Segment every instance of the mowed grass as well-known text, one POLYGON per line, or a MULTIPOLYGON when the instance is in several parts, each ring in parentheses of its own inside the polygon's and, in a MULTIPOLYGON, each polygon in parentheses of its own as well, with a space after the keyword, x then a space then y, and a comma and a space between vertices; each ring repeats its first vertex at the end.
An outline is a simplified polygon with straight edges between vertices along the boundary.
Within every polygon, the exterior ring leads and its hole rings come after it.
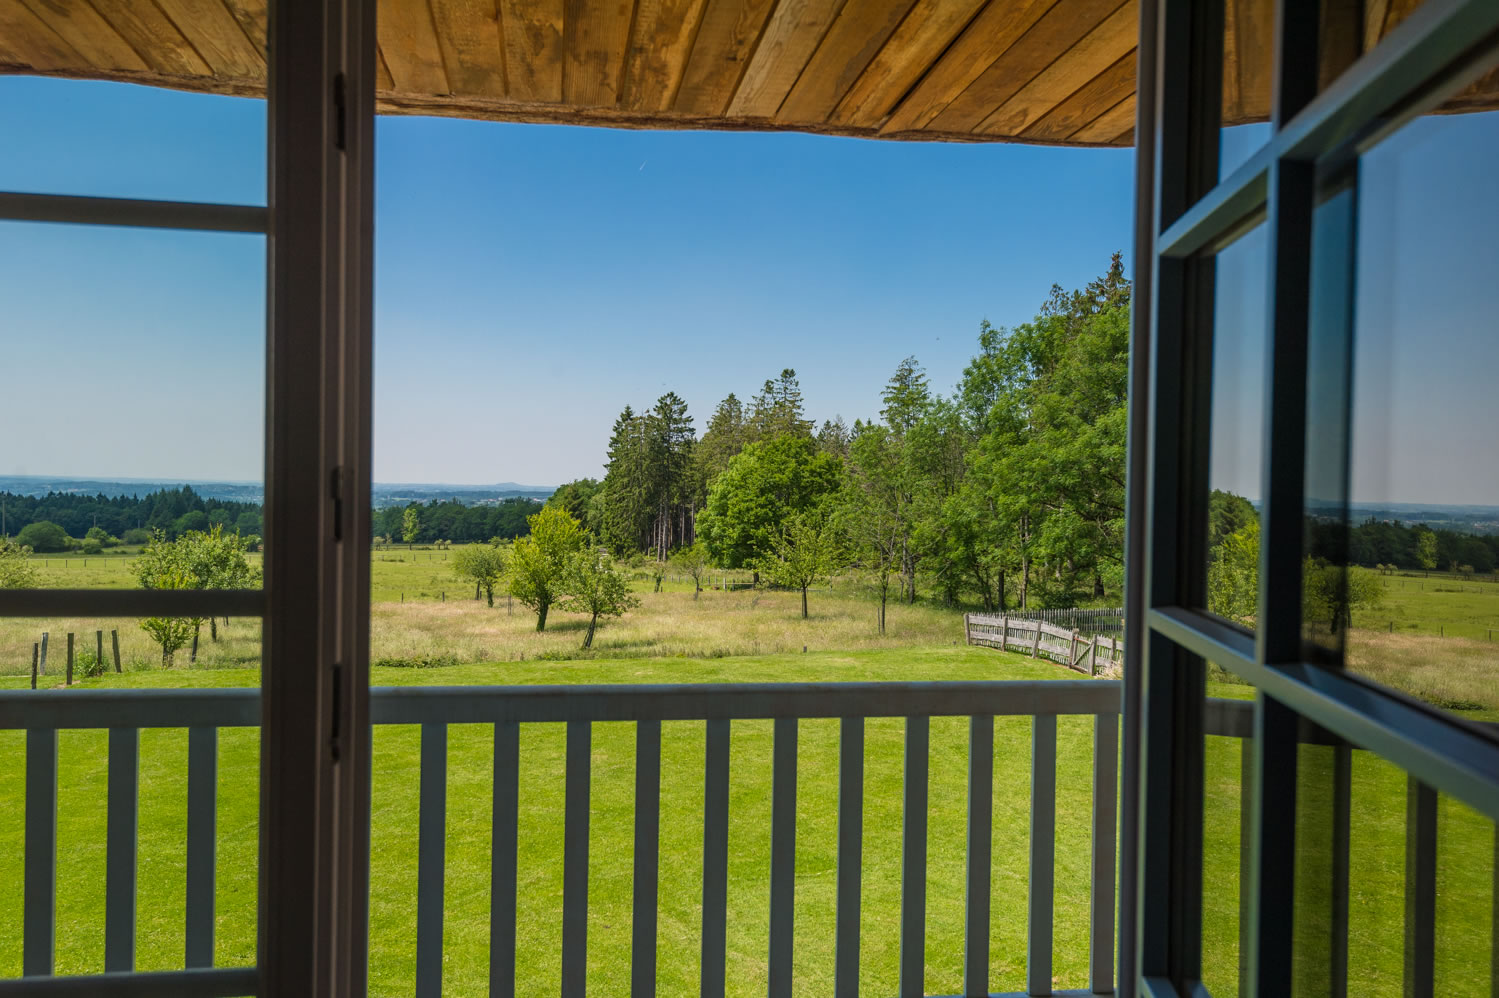
MULTIPOLYGON (((1057 679, 1059 668, 984 648, 934 646, 715 658, 482 663, 437 670, 377 669, 376 685, 972 679, 1057 679)), ((376 730, 372 821, 371 994, 408 995, 414 989, 419 729, 383 725, 376 730)), ((493 744, 490 726, 460 725, 449 730, 444 955, 445 994, 487 993, 493 744)), ((1357 752, 1354 767, 1353 984, 1359 995, 1401 994, 1405 782, 1394 767, 1357 752)), ((561 725, 523 725, 521 739, 518 992, 555 994, 559 988, 565 731, 561 725)), ((627 994, 632 908, 634 733, 630 724, 600 723, 593 730, 590 841, 589 991, 601 995, 627 994)), ((699 976, 704 725, 673 721, 663 725, 658 976, 661 994, 692 994, 699 976)), ((65 732, 60 749, 58 971, 78 974, 102 969, 106 757, 104 732, 65 732)), ((728 924, 729 994, 763 994, 766 980, 772 730, 769 722, 746 721, 732 726, 728 924)), ((138 962, 142 970, 181 967, 183 956, 186 733, 169 730, 142 732, 138 962)), ((795 994, 831 993, 836 865, 837 721, 809 719, 799 726, 795 994)), ((903 721, 877 718, 866 725, 861 991, 893 995, 897 982, 903 721)), ((938 718, 931 724, 926 991, 961 993, 968 725, 963 718, 938 718)), ((1028 876, 1031 720, 996 719, 991 951, 992 990, 1023 990, 1028 876)), ((1444 798, 1439 818, 1438 987, 1454 995, 1489 966, 1493 825, 1444 798)), ((1091 811, 1092 720, 1066 716, 1058 722, 1058 751, 1054 982, 1058 988, 1086 985, 1091 811)), ((225 730, 220 745, 216 959, 222 966, 253 962, 258 748, 254 730, 225 730)), ((1240 742, 1212 737, 1207 758, 1204 954, 1215 996, 1237 993, 1240 742)), ((24 734, 0 731, 0 911, 20 913, 23 862, 24 734)), ((84 682, 87 688, 255 685, 255 669, 135 673, 84 682)), ((16 932, 0 935, 0 976, 19 974, 21 938, 16 932)), ((1243 688, 1213 686, 1213 695, 1244 696, 1243 688)))

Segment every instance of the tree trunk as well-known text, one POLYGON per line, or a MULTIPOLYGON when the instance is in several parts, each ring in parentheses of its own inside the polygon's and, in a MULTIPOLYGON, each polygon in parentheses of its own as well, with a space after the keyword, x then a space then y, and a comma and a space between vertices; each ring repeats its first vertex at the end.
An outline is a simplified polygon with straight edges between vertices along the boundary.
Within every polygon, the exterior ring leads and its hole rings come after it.
POLYGON ((694 577, 694 583, 695 587, 694 592, 694 601, 698 600, 701 590, 700 581, 694 577))
POLYGON ((474 600, 476 601, 480 599, 481 593, 481 583, 476 580, 476 586, 474 600))
POLYGON ((199 642, 199 637, 201 625, 198 625, 194 630, 191 646, 189 663, 190 667, 196 663, 196 659, 199 642))
POLYGON ((801 589, 802 611, 803 620, 808 618, 807 589, 805 585, 801 589))
POLYGON ((546 620, 549 607, 547 604, 543 604, 538 607, 538 617, 536 630, 542 633, 545 629, 546 620))
POLYGON ((486 588, 487 604, 489 608, 493 608, 494 604, 493 593, 493 587, 491 586, 486 588))
POLYGON ((595 633, 598 616, 596 612, 592 617, 582 646, 584 650, 589 650, 595 633))
POLYGON ((210 617, 211 640, 214 642, 218 641, 217 617, 210 617))
POLYGON ((879 633, 882 637, 886 632, 886 611, 888 592, 888 586, 882 589, 880 596, 879 617, 879 633))
POLYGON ((167 645, 163 642, 162 651, 162 667, 165 669, 170 668, 172 663, 172 656, 168 649, 167 645))
POLYGON ((1094 595, 1095 599, 1102 599, 1105 595, 1105 590, 1103 582, 1099 573, 1095 572, 1094 579, 1094 595))

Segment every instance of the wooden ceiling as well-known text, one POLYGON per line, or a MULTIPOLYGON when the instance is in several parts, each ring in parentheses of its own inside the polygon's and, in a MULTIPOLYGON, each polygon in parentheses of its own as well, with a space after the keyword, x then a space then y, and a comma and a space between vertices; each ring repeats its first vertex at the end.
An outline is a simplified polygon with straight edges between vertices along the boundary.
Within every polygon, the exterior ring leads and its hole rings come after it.
MULTIPOLYGON (((379 0, 379 109, 384 113, 631 127, 788 130, 894 139, 1022 142, 1083 146, 1127 146, 1133 139, 1137 0, 379 0)), ((266 0, 0 0, 0 72, 116 80, 213 93, 262 96, 265 82, 266 0)), ((1271 1, 1227 0, 1224 103, 1226 124, 1264 120, 1269 107, 1271 1)), ((1390 30, 1420 0, 1365 0, 1363 49, 1390 30)))

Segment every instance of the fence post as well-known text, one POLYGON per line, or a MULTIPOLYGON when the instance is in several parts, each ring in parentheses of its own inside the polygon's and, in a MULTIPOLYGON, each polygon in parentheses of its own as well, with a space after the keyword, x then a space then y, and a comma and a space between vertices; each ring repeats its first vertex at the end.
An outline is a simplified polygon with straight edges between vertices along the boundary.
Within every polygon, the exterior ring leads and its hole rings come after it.
POLYGON ((1041 637, 1041 620, 1033 620, 1029 622, 1035 626, 1034 636, 1031 648, 1031 658, 1038 658, 1039 650, 1039 644, 1041 637))
POLYGON ((43 632, 40 644, 40 674, 45 675, 47 670, 46 669, 49 637, 49 632, 43 632))
POLYGON ((102 672, 104 667, 103 650, 103 632, 101 628, 96 631, 96 661, 95 668, 102 672))
POLYGON ((66 678, 65 685, 71 686, 73 680, 74 654, 74 632, 68 632, 67 637, 66 678))
POLYGON ((965 636, 965 643, 969 645, 973 644, 970 615, 966 613, 963 616, 965 636))
POLYGON ((113 655, 116 673, 122 673, 119 647, 118 632, 116 628, 111 630, 112 637, 113 655))
POLYGON ((1090 643, 1088 655, 1089 665, 1088 673, 1090 677, 1096 676, 1096 665, 1099 636, 1095 635, 1090 638, 1090 643))
POLYGON ((1078 661, 1077 651, 1079 635, 1077 629, 1072 630, 1068 664, 1069 669, 1074 669, 1078 661))
POLYGON ((35 691, 37 684, 39 653, 39 644, 33 643, 33 655, 31 673, 31 689, 35 691))

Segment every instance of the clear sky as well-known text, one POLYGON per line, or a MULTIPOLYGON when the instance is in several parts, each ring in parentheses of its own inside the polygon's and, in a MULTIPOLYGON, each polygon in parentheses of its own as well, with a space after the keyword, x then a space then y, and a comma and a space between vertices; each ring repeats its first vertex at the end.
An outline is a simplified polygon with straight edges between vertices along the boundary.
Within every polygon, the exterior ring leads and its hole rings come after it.
MULTIPOLYGON (((729 391, 746 399, 784 367, 796 368, 813 418, 876 416, 879 388, 905 355, 917 355, 939 390, 949 391, 975 348, 979 320, 1009 325, 1031 317, 1054 281, 1075 287, 1106 270, 1110 253, 1130 247, 1131 152, 978 145, 888 143, 796 135, 620 131, 414 118, 381 118, 377 146, 376 479, 386 481, 550 483, 600 473, 609 427, 623 405, 648 406, 667 389, 686 397, 699 428, 729 391)), ((0 473, 260 478, 263 248, 260 238, 0 224, 0 284, 14 363, 52 373, 12 385, 20 411, 45 414, 26 435, 5 434, 0 473)), ((14 138, 0 162, 0 189, 264 203, 262 103, 108 84, 0 79, 0 133, 14 138)))
MULTIPOLYGON (((1007 326, 1030 318, 1054 282, 1079 287, 1130 244, 1132 185, 1130 151, 878 142, 797 135, 626 131, 382 117, 377 146, 376 480, 550 485, 601 471, 609 425, 625 403, 645 408, 669 388, 686 397, 699 428, 728 391, 747 400, 765 379, 794 366, 813 418, 875 416, 880 387, 903 356, 917 355, 939 391, 950 390, 973 351, 980 319, 1007 326)), ((0 432, 0 473, 257 480, 262 476, 264 243, 252 236, 0 223, 0 334, 7 364, 5 422, 27 432, 0 432)), ((1484 171, 1499 161, 1499 115, 1431 118, 1367 157, 1360 241, 1354 490, 1356 500, 1499 502, 1499 465, 1470 455, 1490 452, 1499 207, 1484 171)), ((102 83, 0 78, 0 189, 258 203, 265 199, 264 103, 102 83)), ((1258 436, 1247 423, 1261 411, 1263 240, 1250 237, 1220 279, 1219 417, 1214 428, 1214 483, 1257 496, 1258 436)))

